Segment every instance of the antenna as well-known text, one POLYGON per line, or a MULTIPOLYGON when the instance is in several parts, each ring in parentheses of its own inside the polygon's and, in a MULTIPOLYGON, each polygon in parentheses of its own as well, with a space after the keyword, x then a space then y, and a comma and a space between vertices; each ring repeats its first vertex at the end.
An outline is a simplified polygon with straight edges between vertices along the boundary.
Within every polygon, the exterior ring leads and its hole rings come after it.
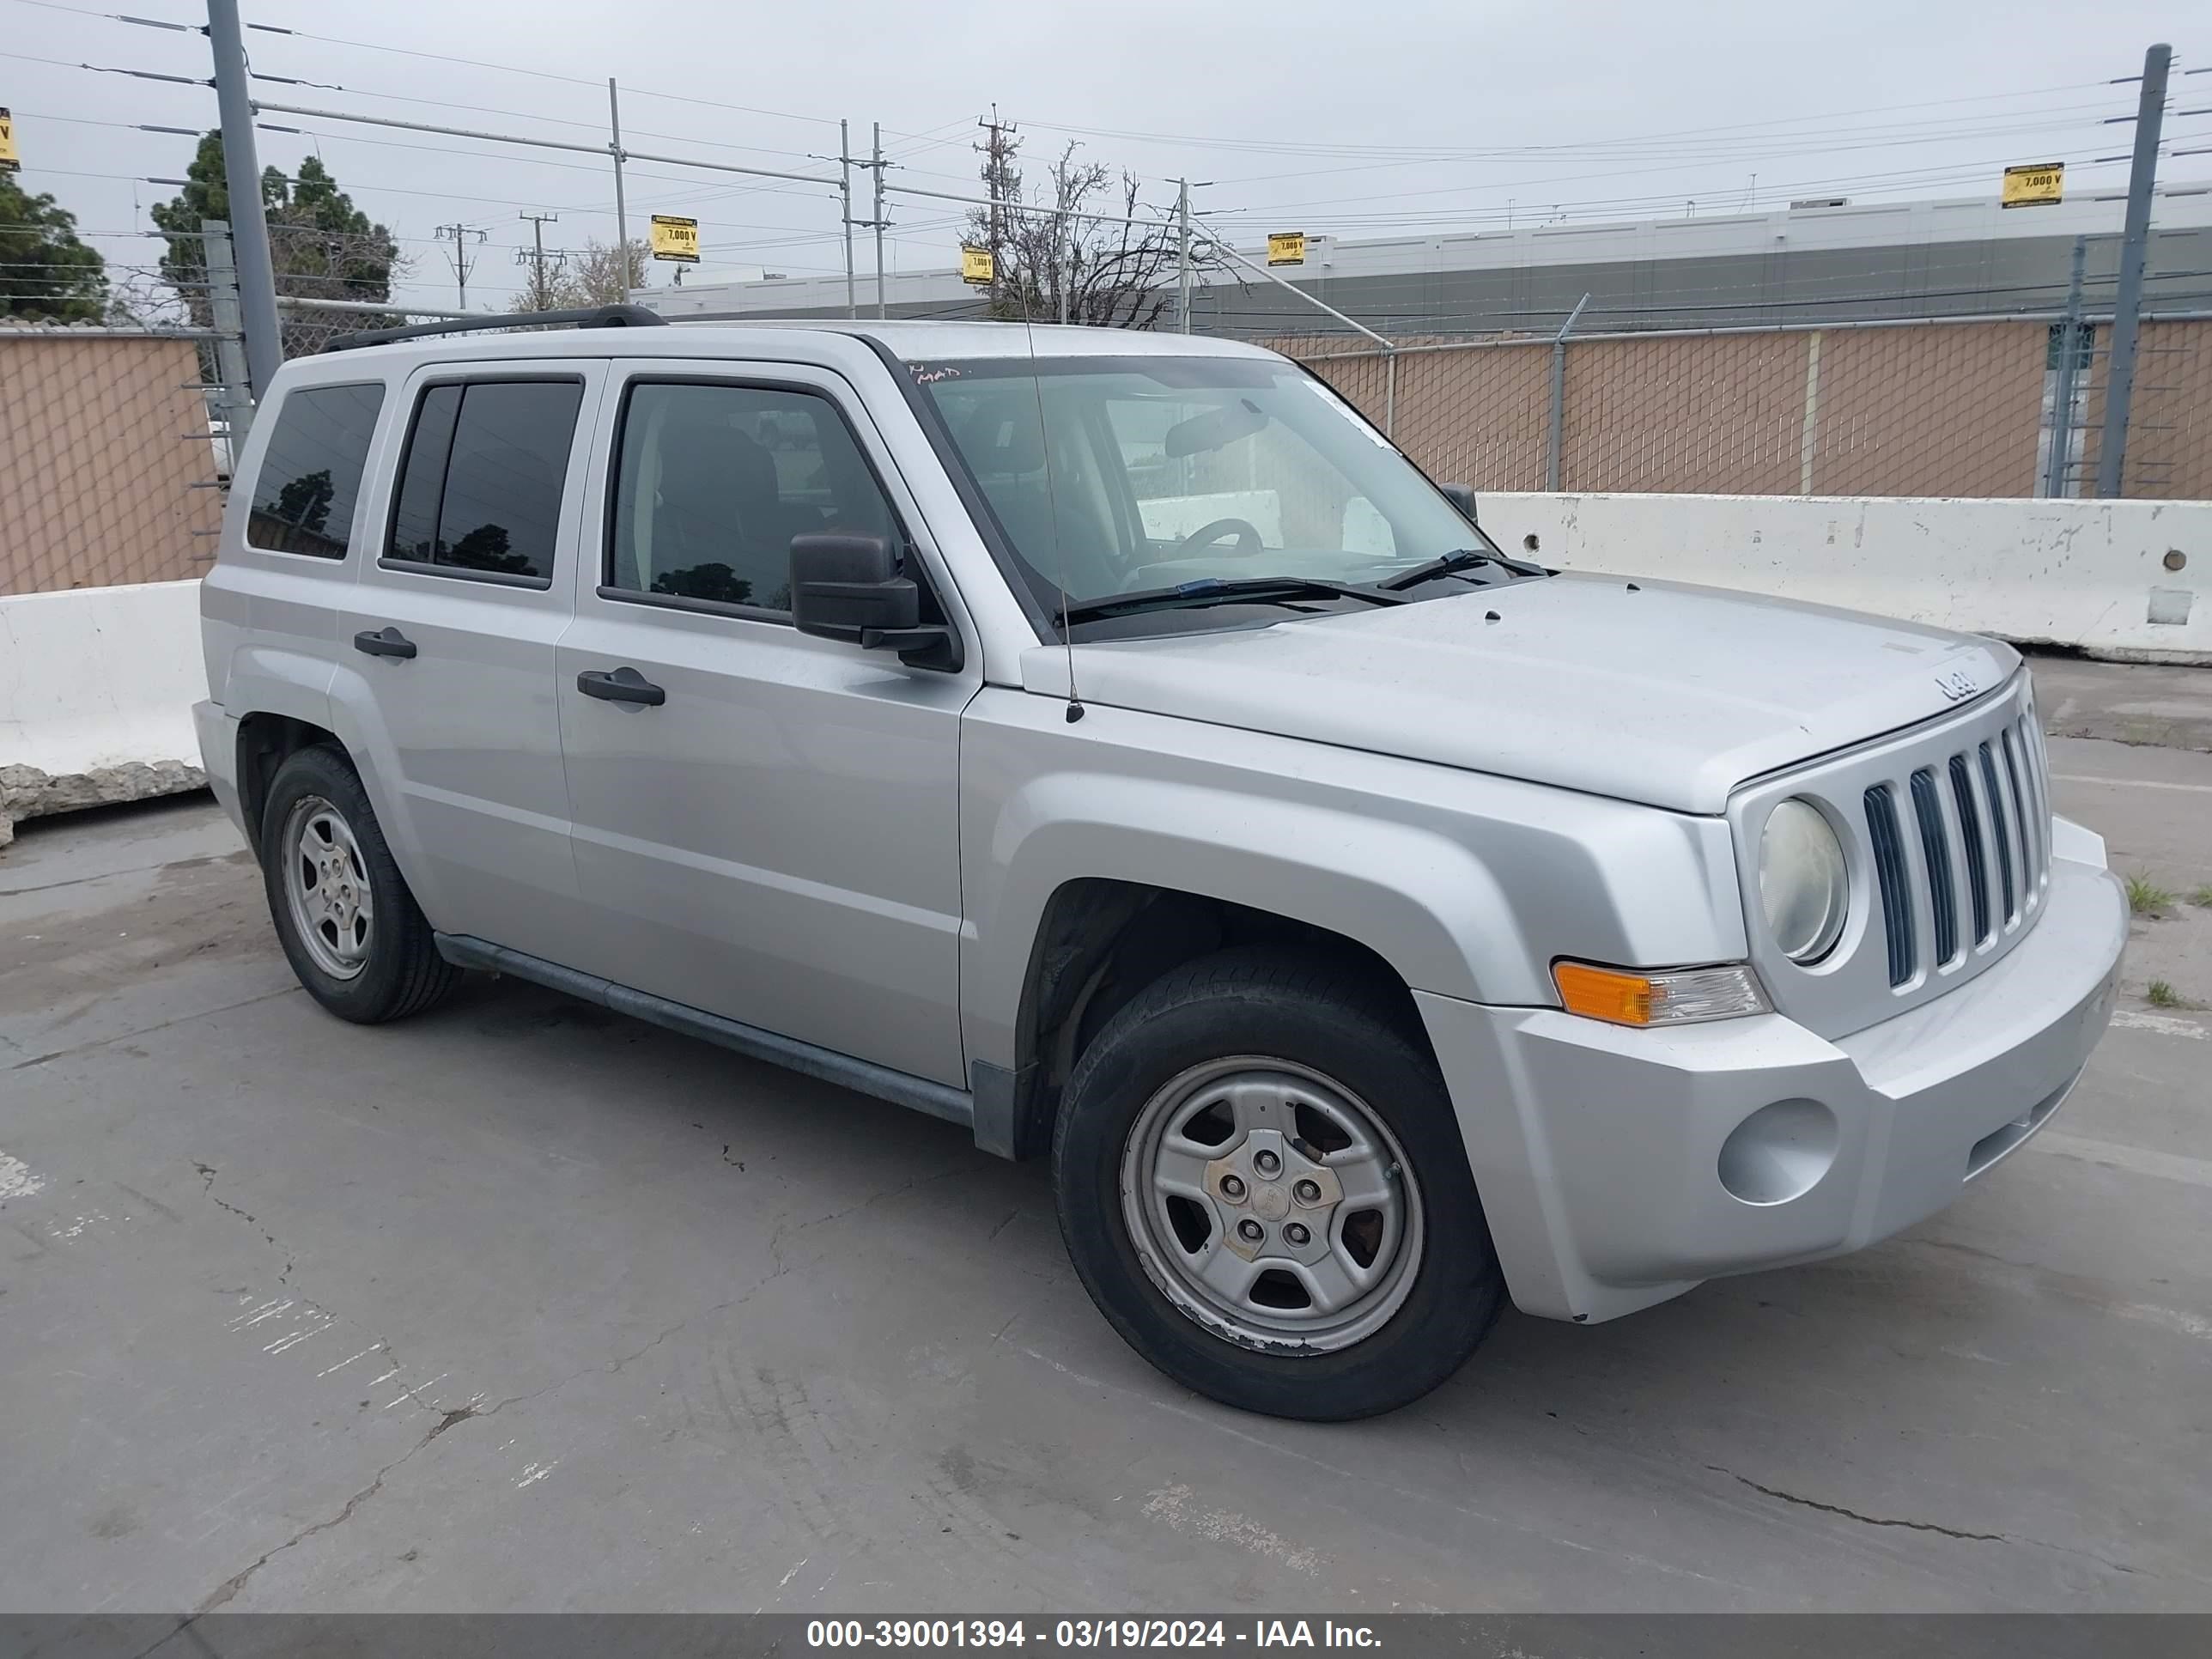
POLYGON ((1066 717, 1070 725, 1083 720, 1085 712, 1076 685, 1072 638, 1066 617, 1069 600, 1066 585, 1065 562, 1060 541, 1056 495, 1048 428, 1042 396, 1041 380, 1036 372, 1037 358, 1034 339, 1034 327, 1025 310, 1023 319, 1032 371, 1032 389, 1038 410, 1040 447, 1044 464, 1048 506, 1053 528, 1054 575, 1060 599, 1060 623, 1067 672, 1069 700, 1066 717))

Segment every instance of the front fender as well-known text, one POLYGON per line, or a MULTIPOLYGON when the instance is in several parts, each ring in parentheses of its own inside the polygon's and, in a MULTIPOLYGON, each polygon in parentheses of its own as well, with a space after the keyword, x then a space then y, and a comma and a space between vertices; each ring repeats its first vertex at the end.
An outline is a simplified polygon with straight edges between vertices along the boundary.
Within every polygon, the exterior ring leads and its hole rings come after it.
POLYGON ((970 1060, 1013 1066, 1019 1008, 1038 928, 1055 891, 1073 879, 1103 878, 1162 887, 1250 907, 1338 933, 1374 951, 1414 990, 1491 1005, 1553 1005, 1549 964, 1558 956, 1646 964, 1741 959, 1745 947, 1727 826, 1710 820, 1382 756, 1095 705, 1072 725, 1062 701, 988 687, 967 711, 963 738, 963 1024, 970 1060))

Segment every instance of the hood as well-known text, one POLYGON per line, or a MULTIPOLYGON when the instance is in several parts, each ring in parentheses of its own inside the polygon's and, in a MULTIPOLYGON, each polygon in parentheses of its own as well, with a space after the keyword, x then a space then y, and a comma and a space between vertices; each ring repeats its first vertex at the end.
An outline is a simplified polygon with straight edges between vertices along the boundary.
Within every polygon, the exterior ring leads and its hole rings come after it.
MULTIPOLYGON (((1719 814, 1737 784, 1944 713, 2006 684, 2021 659, 2007 645, 1917 624, 1718 589, 1585 574, 1567 574, 1443 599, 1229 631, 1078 644, 1072 653, 1082 700, 1470 769, 1699 814, 1719 814)), ((1068 654, 1054 646, 1023 653, 1026 689, 1066 696, 1068 654)))

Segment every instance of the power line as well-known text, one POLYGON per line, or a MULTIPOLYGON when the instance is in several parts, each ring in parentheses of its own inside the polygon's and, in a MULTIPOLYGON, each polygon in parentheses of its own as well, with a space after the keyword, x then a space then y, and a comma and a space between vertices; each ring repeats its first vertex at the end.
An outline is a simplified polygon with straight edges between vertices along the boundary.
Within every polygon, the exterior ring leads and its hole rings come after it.
MULTIPOLYGON (((251 30, 361 49, 458 64, 602 89, 605 81, 520 67, 515 65, 322 35, 288 27, 255 23, 246 26, 251 30)), ((836 124, 826 118, 624 86, 625 94, 731 111, 829 125, 836 124)))
MULTIPOLYGON (((1481 154, 1473 147, 1431 147, 1316 143, 1275 139, 1222 139, 1194 135, 1083 126, 1034 119, 1028 124, 1036 129, 1132 141, 1288 154, 1340 155, 1405 153, 1410 149, 1434 155, 1481 154)), ((1624 145, 1644 144, 1669 138, 1779 126, 1921 108, 2044 95, 2050 93, 2086 90, 2107 83, 2088 82, 1887 106, 1867 106, 1759 121, 1674 130, 1609 141, 1624 145)))

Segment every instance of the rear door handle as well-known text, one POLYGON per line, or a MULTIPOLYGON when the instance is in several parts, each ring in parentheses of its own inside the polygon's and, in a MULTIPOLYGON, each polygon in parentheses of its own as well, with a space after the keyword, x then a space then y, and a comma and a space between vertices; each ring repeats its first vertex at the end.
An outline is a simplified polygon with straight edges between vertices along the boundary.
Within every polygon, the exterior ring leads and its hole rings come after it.
POLYGON ((380 630, 358 632, 354 638, 354 646, 358 650, 370 655, 405 659, 416 658, 418 649, 415 643, 406 639, 396 627, 387 626, 380 630))
POLYGON ((663 705, 667 698, 664 689, 646 680, 635 669, 626 665, 611 672, 585 671, 577 675, 577 687, 585 695, 599 700, 653 707, 663 705))

